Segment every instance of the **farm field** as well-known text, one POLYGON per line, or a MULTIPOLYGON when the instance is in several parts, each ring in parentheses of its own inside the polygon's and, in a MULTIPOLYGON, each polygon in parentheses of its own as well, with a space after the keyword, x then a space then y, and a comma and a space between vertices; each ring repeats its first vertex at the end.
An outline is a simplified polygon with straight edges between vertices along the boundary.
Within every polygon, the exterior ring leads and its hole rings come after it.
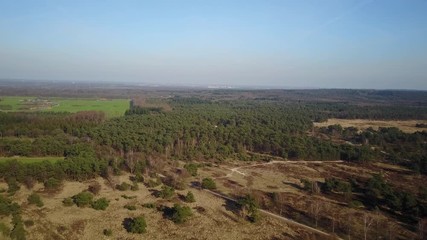
POLYGON ((6 96, 4 97, 0 97, 0 111, 10 112, 21 111, 27 112, 28 111, 41 111, 64 112, 70 112, 72 113, 82 111, 102 111, 106 113, 107 117, 115 117, 122 116, 129 107, 129 100, 125 99, 107 99, 103 98, 101 99, 79 98, 42 98, 32 97, 10 96, 6 96))
POLYGON ((427 128, 422 128, 416 127, 416 124, 426 124, 427 122, 426 120, 402 120, 396 121, 392 120, 382 121, 378 120, 358 119, 342 119, 330 118, 326 122, 314 123, 314 126, 319 127, 326 127, 337 124, 342 126, 344 128, 351 127, 355 127, 360 130, 364 130, 371 127, 376 130, 383 126, 385 128, 390 127, 394 127, 398 128, 402 131, 408 133, 413 133, 419 131, 427 130, 427 128))
POLYGON ((27 157, 15 156, 13 157, 0 157, 0 163, 5 161, 12 160, 16 160, 23 163, 35 163, 44 161, 48 161, 52 163, 59 161, 64 159, 64 157, 27 157))

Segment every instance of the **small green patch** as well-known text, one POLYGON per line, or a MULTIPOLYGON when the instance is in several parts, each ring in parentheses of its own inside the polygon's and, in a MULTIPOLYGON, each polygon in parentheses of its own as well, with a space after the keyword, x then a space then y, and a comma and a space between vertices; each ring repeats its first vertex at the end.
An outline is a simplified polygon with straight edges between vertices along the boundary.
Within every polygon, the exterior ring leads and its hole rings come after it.
POLYGON ((56 162, 64 159, 64 157, 27 157, 15 156, 13 157, 0 157, 0 162, 14 160, 16 160, 22 163, 37 163, 45 161, 50 161, 48 162, 54 163, 56 162))

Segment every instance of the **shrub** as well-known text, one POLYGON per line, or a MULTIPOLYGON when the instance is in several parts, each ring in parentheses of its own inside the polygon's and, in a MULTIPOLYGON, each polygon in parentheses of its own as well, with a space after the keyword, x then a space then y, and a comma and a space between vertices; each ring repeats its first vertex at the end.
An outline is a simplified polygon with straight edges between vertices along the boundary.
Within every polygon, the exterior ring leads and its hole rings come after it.
POLYGON ((20 187, 16 179, 17 178, 8 178, 7 181, 8 187, 8 191, 7 191, 10 195, 14 195, 20 188, 20 187))
POLYGON ((195 199, 194 195, 190 190, 185 197, 185 201, 189 203, 195 202, 195 199))
POLYGON ((110 229, 104 229, 103 232, 104 235, 107 236, 112 236, 112 230, 110 229))
POLYGON ((97 195, 101 189, 101 185, 97 182, 94 182, 90 184, 88 188, 88 191, 94 194, 95 195, 97 195))
POLYGON ((101 198, 95 201, 91 204, 92 208, 96 210, 105 210, 109 205, 109 201, 105 198, 101 198))
POLYGON ((131 190, 134 191, 135 191, 139 190, 139 186, 138 186, 137 182, 134 182, 132 186, 131 185, 131 190))
POLYGON ((207 189, 211 189, 209 190, 216 189, 216 184, 214 180, 210 178, 204 178, 202 181, 202 188, 207 189))
POLYGON ((254 198, 250 195, 246 195, 246 196, 241 198, 238 200, 238 204, 240 205, 242 211, 248 213, 247 218, 249 221, 254 222, 258 221, 259 219, 258 205, 254 198))
POLYGON ((127 204, 123 207, 131 211, 135 211, 136 210, 136 206, 135 205, 131 205, 127 204))
POLYGON ((18 214, 14 214, 12 218, 13 229, 12 230, 10 233, 10 237, 13 239, 20 240, 25 240, 26 238, 26 232, 24 228, 24 224, 23 224, 21 216, 18 214))
POLYGON ((44 204, 43 203, 39 195, 35 193, 32 193, 27 199, 29 203, 30 204, 34 204, 38 207, 43 207, 44 204))
POLYGON ((137 182, 143 183, 144 182, 144 178, 142 174, 141 173, 137 173, 134 178, 134 181, 137 182))
POLYGON ((196 164, 192 163, 187 163, 189 164, 185 164, 184 167, 188 172, 189 173, 193 176, 197 176, 197 172, 198 166, 196 164))
POLYGON ((148 208, 155 208, 156 206, 156 204, 154 203, 146 203, 142 205, 143 207, 148 208))
POLYGON ((187 206, 182 206, 178 204, 175 204, 171 212, 171 220, 176 223, 182 223, 186 221, 191 216, 192 216, 191 208, 187 206))
POLYGON ((152 188, 159 186, 161 183, 157 178, 156 180, 150 179, 147 184, 147 187, 152 188))
POLYGON ((59 189, 61 186, 61 181, 55 178, 49 178, 48 180, 44 182, 45 189, 50 191, 54 191, 59 189))
POLYGON ((129 196, 124 194, 120 196, 123 198, 126 199, 134 199, 138 196, 129 196))
POLYGON ((8 216, 11 214, 19 214, 20 212, 20 206, 16 203, 12 202, 9 198, 3 197, 5 196, 0 195, 0 215, 8 216))
POLYGON ((126 191, 130 189, 131 187, 131 185, 125 182, 121 183, 120 185, 116 185, 116 189, 120 191, 126 191))
POLYGON ((162 185, 162 190, 160 191, 159 196, 163 198, 163 199, 167 199, 172 197, 174 194, 174 190, 175 192, 174 188, 164 185, 163 187, 162 185))
POLYGON ((91 205, 93 199, 93 195, 91 193, 87 192, 82 192, 72 197, 73 198, 73 202, 79 207, 85 207, 89 205, 91 205))
POLYGON ((124 227, 128 232, 133 233, 137 233, 141 234, 146 232, 146 229, 147 225, 144 217, 142 216, 134 218, 126 218, 123 223, 124 227))
POLYGON ((69 207, 67 206, 72 206, 74 203, 72 198, 66 198, 62 201, 63 205, 69 207))

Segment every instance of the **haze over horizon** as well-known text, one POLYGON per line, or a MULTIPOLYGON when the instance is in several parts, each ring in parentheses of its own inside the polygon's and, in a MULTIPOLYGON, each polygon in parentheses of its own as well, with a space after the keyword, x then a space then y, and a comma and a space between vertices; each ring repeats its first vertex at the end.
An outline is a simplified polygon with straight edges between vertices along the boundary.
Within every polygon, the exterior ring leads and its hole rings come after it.
POLYGON ((24 1, 0 1, 0 79, 30 79, 84 81, 106 81, 180 85, 232 85, 310 88, 358 88, 427 90, 427 1, 419 0, 408 1, 400 0, 294 1, 280 0, 198 1, 194 0, 170 1, 24 1))

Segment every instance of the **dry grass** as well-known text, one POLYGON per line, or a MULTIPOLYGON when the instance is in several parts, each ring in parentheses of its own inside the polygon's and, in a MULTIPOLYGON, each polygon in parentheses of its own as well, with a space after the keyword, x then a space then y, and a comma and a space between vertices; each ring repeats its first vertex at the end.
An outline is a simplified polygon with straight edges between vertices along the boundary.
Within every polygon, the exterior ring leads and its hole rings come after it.
MULTIPOLYGON (((174 202, 181 201, 176 197, 169 202, 155 198, 145 186, 140 183, 140 191, 120 191, 114 190, 107 186, 103 178, 96 179, 102 187, 95 199, 105 197, 110 200, 110 205, 106 211, 97 211, 91 208, 80 208, 76 206, 64 207, 62 201, 65 197, 70 197, 82 191, 86 190, 93 180, 85 182, 65 182, 62 190, 54 194, 44 193, 42 184, 38 184, 31 191, 23 187, 16 194, 13 199, 21 204, 23 209, 22 216, 24 220, 31 219, 36 223, 28 229, 27 239, 72 239, 142 239, 192 239, 302 239, 311 235, 300 229, 291 228, 279 220, 266 217, 256 224, 252 224, 244 220, 233 212, 224 200, 211 195, 206 192, 195 189, 191 189, 196 198, 196 203, 183 203, 193 208, 193 217, 185 223, 178 225, 162 217, 162 213, 155 209, 145 208, 141 204, 155 202, 172 206, 174 202), (123 218, 140 216, 144 215, 147 222, 147 232, 142 235, 127 233, 122 224, 123 218), (41 196, 45 206, 41 208, 26 204, 26 198, 34 191, 38 192, 41 196), (137 207, 137 211, 130 211, 122 207, 127 204, 132 204, 137 207), (111 229, 113 234, 110 238, 103 235, 103 229, 111 229), (134 199, 125 199, 120 196, 124 194, 137 197, 134 199)), ((117 177, 116 182, 129 181, 129 175, 117 177)), ((178 194, 185 195, 189 189, 178 191, 178 194)), ((0 221, 8 221, 6 218, 0 221)))
POLYGON ((404 132, 409 133, 414 133, 412 132, 427 130, 427 128, 419 128, 415 127, 416 124, 421 123, 427 124, 427 120, 418 120, 396 121, 381 121, 377 120, 357 119, 337 119, 333 118, 326 121, 327 122, 317 123, 313 123, 317 127, 325 127, 336 124, 340 125, 344 128, 349 127, 355 127, 361 130, 367 129, 367 128, 371 127, 376 130, 380 127, 396 127, 404 132))
MULTIPOLYGON (((366 212, 371 213, 365 209, 353 209, 348 206, 346 201, 343 196, 335 196, 331 198, 321 195, 312 194, 302 189, 302 185, 300 181, 303 178, 312 181, 322 182, 327 178, 333 177, 345 179, 352 178, 365 181, 376 173, 382 173, 388 182, 392 183, 397 188, 405 191, 418 192, 417 187, 427 181, 427 177, 420 175, 414 175, 412 171, 391 165, 379 163, 365 166, 347 163, 327 163, 323 164, 313 163, 299 163, 285 164, 274 164, 240 168, 237 170, 245 174, 244 176, 235 172, 227 177, 221 177, 216 179, 218 190, 224 193, 231 194, 241 193, 249 191, 256 192, 265 198, 270 192, 275 192, 283 196, 285 205, 283 209, 285 215, 297 221, 303 222, 312 221, 309 216, 310 203, 314 198, 321 202, 325 208, 322 214, 325 216, 326 222, 323 228, 327 231, 331 231, 328 221, 330 212, 337 213, 343 218, 350 216, 359 216, 366 212), (307 217, 302 217, 297 213, 301 213, 307 217)), ((385 220, 380 221, 395 224, 394 230, 404 239, 413 237, 414 233, 407 230, 394 219, 382 212, 378 217, 385 220)), ((222 165, 218 168, 209 168, 203 170, 199 173, 204 177, 215 175, 219 172, 224 173, 228 168, 228 173, 237 165, 222 165)), ((356 217, 351 220, 355 225, 360 224, 360 220, 356 217)), ((348 220, 342 219, 343 223, 348 220)), ((240 165, 245 166, 245 162, 240 165)))

